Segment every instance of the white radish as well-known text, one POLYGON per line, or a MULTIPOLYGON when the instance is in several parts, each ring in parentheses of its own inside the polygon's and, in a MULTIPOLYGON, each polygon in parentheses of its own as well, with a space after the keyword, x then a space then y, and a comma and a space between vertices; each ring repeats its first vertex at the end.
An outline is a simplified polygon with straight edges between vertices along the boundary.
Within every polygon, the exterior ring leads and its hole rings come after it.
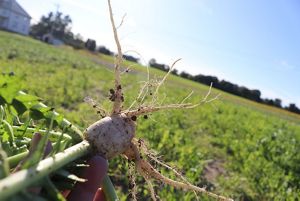
POLYGON ((90 143, 96 152, 100 155, 108 159, 110 159, 121 154, 128 149, 135 134, 135 123, 129 118, 124 114, 115 114, 111 116, 106 117, 96 122, 88 127, 86 131, 86 138, 90 143))
MULTIPOLYGON (((115 64, 115 88, 110 90, 111 95, 110 100, 114 102, 112 111, 110 115, 103 118, 88 127, 85 132, 85 138, 91 145, 96 153, 108 159, 121 155, 134 162, 137 173, 144 177, 145 180, 148 185, 152 199, 156 200, 155 192, 151 180, 156 180, 172 186, 178 188, 189 190, 195 193, 203 193, 219 200, 233 200, 207 191, 205 188, 200 188, 191 184, 173 168, 155 158, 155 157, 143 143, 143 140, 138 140, 135 138, 136 122, 137 117, 143 115, 162 110, 171 109, 186 108, 184 109, 194 108, 200 105, 211 101, 217 98, 217 97, 207 101, 211 88, 208 93, 201 102, 195 104, 189 103, 183 103, 192 95, 190 94, 179 103, 166 105, 159 105, 155 104, 155 100, 157 100, 157 94, 159 89, 173 69, 175 63, 180 60, 175 61, 161 81, 156 84, 156 89, 152 95, 152 101, 147 104, 143 101, 138 103, 139 105, 135 106, 138 101, 134 101, 128 110, 122 111, 122 104, 124 100, 120 78, 120 71, 122 60, 122 53, 115 24, 113 18, 112 10, 110 0, 108 0, 109 11, 114 37, 118 51, 115 64), (149 163, 147 159, 158 161, 161 166, 166 167, 177 175, 181 181, 175 181, 164 176, 149 163)), ((148 90, 148 86, 153 86, 149 78, 139 94, 137 99, 140 97, 145 97, 148 90)), ((133 190, 133 199, 136 200, 136 190, 133 190)), ((93 107, 97 106, 92 103, 93 107)), ((102 111, 98 111, 103 113, 107 113, 102 111)))

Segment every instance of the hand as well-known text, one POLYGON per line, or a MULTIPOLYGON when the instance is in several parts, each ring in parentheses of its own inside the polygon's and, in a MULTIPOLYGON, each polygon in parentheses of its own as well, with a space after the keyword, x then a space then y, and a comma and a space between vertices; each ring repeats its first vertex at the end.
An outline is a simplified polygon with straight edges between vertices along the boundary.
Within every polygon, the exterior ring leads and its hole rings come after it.
POLYGON ((85 169, 83 173, 80 177, 86 179, 87 179, 87 181, 83 183, 79 183, 79 181, 75 186, 75 187, 67 197, 67 201, 105 201, 105 197, 102 189, 100 188, 99 188, 105 175, 106 175, 108 167, 108 165, 107 161, 103 158, 99 156, 93 156, 88 162, 89 167, 85 168, 85 169))
MULTIPOLYGON (((107 161, 103 158, 99 156, 94 156, 88 160, 89 167, 85 168, 80 178, 86 179, 86 182, 77 182, 74 188, 70 191, 65 191, 61 193, 65 196, 68 201, 106 201, 103 190, 99 188, 101 184, 103 179, 106 175, 108 169, 108 165, 107 161)), ((42 137, 39 133, 35 133, 32 139, 28 156, 16 167, 14 171, 18 171, 20 168, 22 163, 30 157, 34 152, 37 148, 37 146, 40 141, 42 137)), ((49 140, 45 149, 44 157, 43 158, 47 156, 51 152, 53 148, 49 140)), ((39 193, 41 189, 40 187, 36 187, 28 189, 33 193, 39 193)))

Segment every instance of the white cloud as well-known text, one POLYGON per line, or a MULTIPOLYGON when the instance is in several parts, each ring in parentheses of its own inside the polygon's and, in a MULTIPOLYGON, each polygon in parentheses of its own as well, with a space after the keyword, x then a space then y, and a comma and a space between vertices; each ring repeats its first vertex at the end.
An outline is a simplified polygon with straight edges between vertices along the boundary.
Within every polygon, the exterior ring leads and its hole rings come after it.
POLYGON ((290 64, 289 62, 285 60, 282 60, 278 63, 280 64, 280 68, 283 70, 294 70, 296 67, 295 66, 290 64))

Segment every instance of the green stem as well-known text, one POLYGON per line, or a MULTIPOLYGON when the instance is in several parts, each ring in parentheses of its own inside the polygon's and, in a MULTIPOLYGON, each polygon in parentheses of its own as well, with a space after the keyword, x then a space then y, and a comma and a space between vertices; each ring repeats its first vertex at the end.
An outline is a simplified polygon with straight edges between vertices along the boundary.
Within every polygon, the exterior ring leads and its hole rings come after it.
POLYGON ((0 144, 0 179, 1 179, 9 175, 9 164, 8 159, 6 153, 2 148, 1 141, 0 144))
MULTIPOLYGON (((32 133, 37 132, 41 134, 46 134, 48 130, 40 129, 38 131, 34 128, 27 128, 24 136, 26 137, 30 137, 30 138, 32 137, 32 133)), ((50 140, 52 140, 60 137, 61 136, 61 132, 53 131, 48 132, 50 133, 50 140)), ((12 126, 13 130, 16 131, 23 131, 22 127, 18 126, 12 126)), ((67 140, 71 140, 72 138, 66 133, 63 134, 63 139, 67 140)))
POLYGON ((108 175, 106 175, 103 180, 103 181, 102 185, 103 189, 106 199, 106 201, 117 201, 119 200, 116 193, 113 185, 108 175))
MULTIPOLYGON (((8 156, 7 160, 9 164, 9 167, 12 168, 16 167, 21 160, 22 160, 28 155, 29 151, 27 150, 23 152, 9 157, 8 156)), ((52 143, 52 146, 55 147, 56 147, 57 143, 52 143)))
POLYGON ((12 127, 6 120, 2 120, 2 122, 4 125, 4 127, 9 136, 9 140, 8 138, 10 146, 15 146, 14 140, 14 136, 12 127))
MULTIPOLYGON (((84 138, 82 132, 75 126, 67 120, 64 118, 61 123, 61 127, 69 127, 71 131, 72 132, 68 132, 68 135, 69 133, 72 138, 73 138, 74 142, 79 142, 83 140, 84 138)), ((47 108, 47 106, 46 105, 42 103, 38 103, 39 106, 47 108)), ((22 95, 27 94, 25 92, 21 91, 18 92, 19 95, 22 95)), ((53 114, 55 117, 59 115, 57 112, 53 111, 53 114)))
POLYGON ((0 181, 0 200, 5 200, 9 197, 15 194, 21 190, 24 189, 34 183, 53 172, 67 164, 89 153, 90 149, 90 145, 86 141, 82 141, 82 142, 71 147, 67 149, 63 152, 61 152, 52 157, 47 158, 35 166, 28 169, 17 172, 1 180, 0 181))
POLYGON ((26 151, 19 154, 15 155, 14 155, 10 157, 7 158, 9 165, 10 168, 13 168, 17 166, 19 162, 23 159, 28 155, 29 151, 26 151))

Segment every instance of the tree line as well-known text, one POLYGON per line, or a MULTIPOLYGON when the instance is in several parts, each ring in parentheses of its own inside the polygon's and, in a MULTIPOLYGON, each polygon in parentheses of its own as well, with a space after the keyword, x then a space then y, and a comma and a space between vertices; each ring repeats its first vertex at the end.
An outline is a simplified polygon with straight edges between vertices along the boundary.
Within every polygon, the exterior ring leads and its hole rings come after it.
MULTIPOLYGON (((49 42, 45 40, 44 36, 48 34, 52 37, 60 40, 64 43, 73 47, 77 49, 86 49, 93 52, 98 52, 103 54, 112 56, 117 55, 104 46, 97 46, 96 41, 92 39, 88 39, 85 41, 83 41, 83 37, 79 34, 74 34, 71 30, 71 25, 72 21, 69 15, 63 15, 63 13, 57 11, 55 12, 50 12, 47 16, 42 16, 39 22, 31 26, 30 35, 35 38, 49 42)), ((280 98, 271 99, 265 98, 261 98, 261 92, 256 89, 249 89, 246 87, 237 85, 225 80, 219 80, 216 76, 204 75, 200 74, 196 75, 192 75, 184 71, 179 73, 177 69, 173 69, 171 73, 177 76, 210 86, 213 82, 213 87, 235 95, 255 101, 261 103, 284 109, 288 110, 288 111, 300 114, 300 109, 293 103, 291 103, 287 106, 282 106, 282 102, 280 98)), ((149 60, 149 66, 163 71, 169 71, 170 67, 169 65, 158 63, 154 58, 149 60)), ((126 60, 134 62, 139 63, 139 58, 129 55, 124 54, 123 57, 126 60)))
MULTIPOLYGON (((72 20, 69 15, 65 15, 61 12, 57 11, 55 12, 50 12, 46 15, 44 15, 40 18, 39 22, 31 26, 30 35, 35 38, 51 44, 59 43, 64 44, 71 46, 76 49, 86 49, 93 52, 100 52, 100 53, 112 56, 116 54, 104 46, 97 46, 96 40, 92 39, 87 39, 85 42, 80 34, 74 34, 71 29, 72 20)), ((139 62, 139 58, 134 57, 130 55, 123 55, 124 59, 134 62, 139 62)))
MULTIPOLYGON (((254 101, 268 105, 269 105, 287 110, 295 113, 300 114, 300 110, 296 105, 295 103, 291 103, 287 106, 282 106, 282 100, 278 98, 273 99, 265 98, 261 98, 261 94, 260 90, 254 89, 248 89, 247 87, 241 86, 238 85, 225 80, 220 80, 215 76, 206 75, 200 74, 196 75, 192 75, 184 71, 178 73, 178 70, 174 69, 173 71, 172 69, 172 74, 179 76, 183 78, 187 79, 204 84, 210 86, 212 82, 214 88, 216 88, 229 93, 254 101)), ((155 59, 150 59, 149 62, 149 66, 163 71, 169 71, 170 67, 168 65, 157 63, 155 59)))
POLYGON ((29 34, 33 37, 37 39, 41 40, 45 42, 52 43, 53 40, 60 41, 65 44, 72 46, 77 49, 78 49, 84 48, 84 43, 81 35, 79 34, 74 34, 71 30, 71 25, 72 21, 69 15, 65 15, 64 16, 62 12, 56 11, 58 12, 51 12, 47 14, 49 15, 43 15, 38 23, 31 26, 30 32, 29 34))

